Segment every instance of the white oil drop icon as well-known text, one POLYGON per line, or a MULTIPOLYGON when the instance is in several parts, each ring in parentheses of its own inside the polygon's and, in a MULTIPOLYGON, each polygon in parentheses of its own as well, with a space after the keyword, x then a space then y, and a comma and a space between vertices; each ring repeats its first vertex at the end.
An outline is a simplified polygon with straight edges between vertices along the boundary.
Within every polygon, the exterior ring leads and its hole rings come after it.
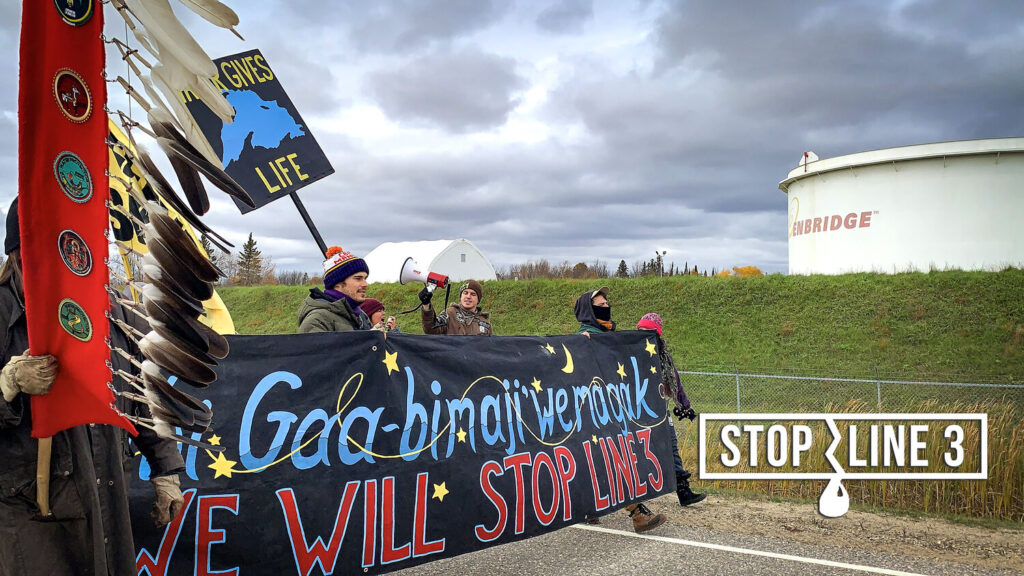
POLYGON ((819 499, 819 511, 822 516, 833 518, 840 517, 846 514, 849 509, 849 497, 840 477, 834 477, 828 482, 819 499))

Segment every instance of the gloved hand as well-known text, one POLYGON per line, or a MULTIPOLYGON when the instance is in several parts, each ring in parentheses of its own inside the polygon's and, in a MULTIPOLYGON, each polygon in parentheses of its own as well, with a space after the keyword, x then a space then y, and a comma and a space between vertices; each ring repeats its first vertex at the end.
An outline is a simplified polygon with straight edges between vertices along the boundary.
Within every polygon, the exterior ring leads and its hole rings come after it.
POLYGON ((426 285, 418 294, 419 299, 424 307, 429 307, 431 302, 433 292, 429 290, 426 285))
POLYGON ((683 420, 685 417, 691 421, 695 420, 697 416, 696 412, 692 408, 692 407, 684 409, 678 406, 673 409, 673 413, 679 421, 683 420))
POLYGON ((21 356, 13 356, 0 372, 0 387, 4 400, 11 403, 20 392, 33 395, 43 395, 49 391, 58 373, 57 359, 51 355, 30 356, 27 351, 21 356))
POLYGON ((151 515, 158 526, 166 525, 180 513, 184 500, 177 474, 167 476, 155 477, 150 480, 154 487, 156 495, 151 515))

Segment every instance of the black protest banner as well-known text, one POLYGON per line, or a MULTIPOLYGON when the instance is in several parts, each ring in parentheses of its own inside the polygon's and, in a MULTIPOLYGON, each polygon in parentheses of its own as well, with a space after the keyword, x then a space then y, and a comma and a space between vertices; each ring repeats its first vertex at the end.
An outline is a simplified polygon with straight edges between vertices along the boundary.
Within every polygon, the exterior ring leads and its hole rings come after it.
MULTIPOLYGON (((242 186, 259 208, 333 173, 334 169, 295 107, 269 63, 258 49, 215 59, 219 75, 211 80, 235 111, 233 122, 225 123, 200 100, 190 93, 182 95, 187 107, 214 154, 221 159, 224 170, 242 186)), ((242 213, 249 212, 252 208, 235 200, 236 205, 242 213)))
POLYGON ((214 406, 214 423, 202 440, 225 447, 221 454, 185 446, 186 473, 181 475, 186 498, 184 510, 168 527, 156 530, 147 514, 152 498, 144 462, 131 493, 139 572, 154 576, 189 574, 306 574, 381 573, 545 533, 674 489, 669 425, 659 387, 661 366, 652 340, 642 332, 542 337, 437 337, 366 332, 230 337, 231 353, 218 368, 218 381, 197 393, 214 406))

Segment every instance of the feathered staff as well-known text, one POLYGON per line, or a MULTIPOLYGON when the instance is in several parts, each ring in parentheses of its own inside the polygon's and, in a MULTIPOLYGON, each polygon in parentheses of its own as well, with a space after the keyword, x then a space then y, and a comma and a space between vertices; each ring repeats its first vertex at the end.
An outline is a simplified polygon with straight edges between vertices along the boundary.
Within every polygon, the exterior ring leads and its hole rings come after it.
MULTIPOLYGON (((140 375, 121 374, 136 391, 122 394, 149 405, 152 418, 133 417, 133 423, 154 429, 158 434, 212 450, 222 449, 199 440, 213 419, 211 409, 172 384, 176 381, 195 387, 206 387, 216 380, 215 365, 229 353, 226 338, 199 321, 204 311, 202 302, 214 295, 213 285, 223 274, 176 221, 169 209, 221 247, 228 243, 198 220, 211 206, 201 178, 245 204, 255 206, 248 194, 221 168, 221 164, 178 95, 186 91, 197 95, 223 122, 231 122, 235 111, 210 79, 218 74, 213 61, 175 16, 168 0, 111 0, 111 4, 124 19, 139 45, 155 60, 153 64, 122 40, 112 40, 131 72, 141 82, 141 92, 122 76, 115 80, 145 112, 146 125, 118 111, 132 147, 110 142, 139 171, 125 179, 111 175, 140 207, 139 214, 110 202, 110 210, 121 212, 121 219, 132 223, 145 250, 117 241, 118 247, 141 273, 142 282, 127 277, 122 280, 141 291, 142 303, 127 299, 111 289, 114 299, 137 316, 145 331, 120 320, 113 323, 142 351, 142 363, 123 350, 113 349, 133 363, 140 375), (168 158, 184 196, 184 202, 131 134, 135 127, 153 139, 168 158)), ((231 9, 216 0, 181 0, 188 8, 213 23, 237 34, 238 17, 231 9)))

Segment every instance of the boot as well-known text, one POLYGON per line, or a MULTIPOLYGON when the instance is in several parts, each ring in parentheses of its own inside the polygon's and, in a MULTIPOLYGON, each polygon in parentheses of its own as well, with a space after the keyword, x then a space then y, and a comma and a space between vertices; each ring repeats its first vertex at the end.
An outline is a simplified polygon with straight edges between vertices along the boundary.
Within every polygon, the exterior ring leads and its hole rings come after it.
POLYGON ((706 494, 692 492, 688 480, 677 480, 677 495, 681 506, 685 507, 700 502, 706 498, 706 494))
POLYGON ((634 531, 637 533, 641 533, 649 531, 662 524, 665 520, 664 514, 653 514, 643 503, 627 506, 626 509, 632 519, 634 531))

